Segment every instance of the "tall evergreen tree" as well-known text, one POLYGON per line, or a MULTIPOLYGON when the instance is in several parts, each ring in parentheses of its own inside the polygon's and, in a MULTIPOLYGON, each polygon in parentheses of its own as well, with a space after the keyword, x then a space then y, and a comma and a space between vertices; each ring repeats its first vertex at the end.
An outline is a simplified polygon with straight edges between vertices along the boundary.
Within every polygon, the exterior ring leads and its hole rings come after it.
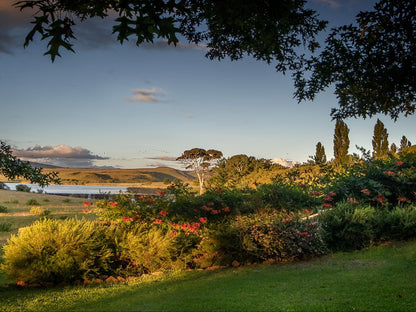
POLYGON ((373 141, 372 139, 373 153, 373 158, 376 159, 380 159, 385 158, 388 154, 389 151, 388 134, 387 130, 382 122, 378 119, 377 118, 377 122, 374 128, 373 141))
POLYGON ((348 157, 347 158, 350 141, 349 140, 349 129, 347 125, 341 120, 337 120, 335 128, 334 139, 333 141, 334 145, 334 154, 335 160, 334 162, 339 165, 343 165, 347 163, 348 157))
POLYGON ((316 151, 314 156, 310 158, 316 163, 314 164, 320 165, 325 164, 327 160, 324 146, 320 143, 322 142, 318 142, 316 146, 316 151))
POLYGON ((398 153, 397 152, 397 147, 395 143, 392 143, 390 147, 390 152, 394 154, 398 153))
POLYGON ((400 150, 401 150, 412 145, 410 141, 407 140, 409 139, 405 138, 407 137, 403 135, 400 143, 400 150))

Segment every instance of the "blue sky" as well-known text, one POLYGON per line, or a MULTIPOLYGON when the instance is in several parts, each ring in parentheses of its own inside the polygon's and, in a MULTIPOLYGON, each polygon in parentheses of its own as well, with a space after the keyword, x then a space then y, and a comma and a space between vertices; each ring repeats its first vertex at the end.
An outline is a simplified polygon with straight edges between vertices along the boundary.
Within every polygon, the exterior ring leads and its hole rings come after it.
MULTIPOLYGON (((13 146, 20 157, 65 166, 109 166, 123 168, 139 168, 165 165, 176 166, 170 159, 180 156, 184 150, 196 147, 219 149, 227 157, 237 154, 243 154, 270 159, 279 158, 303 162, 313 155, 318 140, 324 145, 328 158, 332 157, 334 123, 330 116, 330 108, 336 106, 337 100, 330 90, 319 95, 314 102, 298 104, 293 98, 293 84, 290 77, 276 72, 274 66, 247 58, 236 62, 207 60, 204 48, 183 43, 177 49, 160 44, 138 48, 132 44, 119 45, 104 22, 89 22, 79 28, 78 39, 75 43, 76 54, 65 53, 53 63, 44 54, 45 44, 36 42, 23 49, 24 36, 28 24, 25 16, 10 8, 10 0, 0 0, 0 138, 13 146)), ((357 152, 355 145, 370 149, 373 130, 377 117, 384 123, 389 133, 389 142, 398 145, 403 134, 411 141, 416 143, 416 128, 415 117, 401 118, 395 123, 385 116, 378 116, 371 119, 346 119, 350 131, 350 153, 357 152)), ((369 9, 375 1, 335 0, 311 0, 310 5, 321 13, 322 18, 331 20, 332 25, 350 22, 360 9, 369 9)))

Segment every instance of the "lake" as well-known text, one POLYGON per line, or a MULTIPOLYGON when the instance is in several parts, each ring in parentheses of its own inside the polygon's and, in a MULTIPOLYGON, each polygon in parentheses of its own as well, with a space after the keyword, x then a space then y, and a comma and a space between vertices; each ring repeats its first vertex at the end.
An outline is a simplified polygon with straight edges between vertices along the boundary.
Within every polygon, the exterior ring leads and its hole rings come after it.
POLYGON ((127 192, 127 187, 109 186, 80 185, 51 185, 43 187, 39 187, 39 185, 35 184, 11 183, 3 183, 11 190, 16 190, 16 185, 27 185, 30 189, 31 192, 38 192, 38 190, 42 190, 44 193, 51 194, 55 194, 68 195, 72 194, 85 195, 111 194, 118 194, 121 192, 127 192))

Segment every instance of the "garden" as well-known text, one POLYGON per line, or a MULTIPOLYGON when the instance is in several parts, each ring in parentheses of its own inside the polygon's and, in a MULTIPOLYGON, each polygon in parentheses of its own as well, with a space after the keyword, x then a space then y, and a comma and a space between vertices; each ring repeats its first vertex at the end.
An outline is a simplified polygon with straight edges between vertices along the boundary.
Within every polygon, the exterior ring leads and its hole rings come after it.
POLYGON ((20 228, 18 233, 12 236, 3 247, 3 257, 1 268, 8 279, 23 287, 61 285, 82 285, 107 281, 123 281, 133 278, 166 272, 246 266, 263 263, 285 263, 311 259, 335 252, 357 250, 391 241, 412 240, 416 234, 416 153, 400 153, 384 159, 374 160, 361 160, 338 169, 330 163, 316 167, 316 171, 301 171, 301 166, 276 177, 272 184, 262 184, 240 189, 208 187, 204 194, 197 196, 188 185, 178 182, 159 192, 157 196, 144 195, 138 196, 120 194, 111 199, 98 200, 85 206, 83 212, 86 218, 57 219, 46 215, 29 226, 20 228))

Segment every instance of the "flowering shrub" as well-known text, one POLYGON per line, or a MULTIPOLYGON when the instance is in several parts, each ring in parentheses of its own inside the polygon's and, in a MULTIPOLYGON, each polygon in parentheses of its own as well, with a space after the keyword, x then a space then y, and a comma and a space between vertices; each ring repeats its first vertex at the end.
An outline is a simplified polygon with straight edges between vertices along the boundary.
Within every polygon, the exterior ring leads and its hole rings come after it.
POLYGON ((306 258, 323 254, 326 249, 322 239, 319 224, 308 219, 301 221, 298 214, 272 210, 264 210, 250 215, 238 217, 233 225, 238 236, 241 248, 245 253, 248 260, 256 261, 260 260, 275 259, 279 261, 283 261, 306 258))
POLYGON ((352 166, 346 174, 337 176, 327 187, 327 189, 336 193, 331 204, 341 201, 354 201, 355 203, 368 204, 374 206, 387 206, 392 207, 400 203, 405 204, 409 204, 416 201, 416 197, 414 194, 416 187, 416 154, 408 153, 410 154, 400 155, 400 159, 393 158, 382 160, 375 160, 358 163, 352 166))

